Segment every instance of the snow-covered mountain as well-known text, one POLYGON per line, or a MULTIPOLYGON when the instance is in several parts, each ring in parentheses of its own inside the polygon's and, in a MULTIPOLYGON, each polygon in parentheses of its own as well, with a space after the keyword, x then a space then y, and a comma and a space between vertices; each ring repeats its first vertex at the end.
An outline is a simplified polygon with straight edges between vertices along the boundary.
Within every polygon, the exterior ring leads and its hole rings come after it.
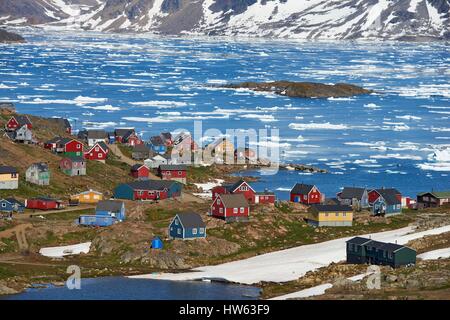
POLYGON ((123 32, 155 32, 167 34, 193 33, 197 34, 220 35, 263 36, 284 38, 332 39, 378 38, 389 39, 414 39, 429 38, 450 39, 450 0, 19 0, 0 0, 0 25, 36 25, 104 31, 123 32))

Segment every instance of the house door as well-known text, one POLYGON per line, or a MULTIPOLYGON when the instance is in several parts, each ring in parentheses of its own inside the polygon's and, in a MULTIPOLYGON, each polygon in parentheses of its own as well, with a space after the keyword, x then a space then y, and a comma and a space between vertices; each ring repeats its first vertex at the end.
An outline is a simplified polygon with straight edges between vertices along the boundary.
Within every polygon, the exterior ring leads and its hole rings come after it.
POLYGON ((255 204, 258 204, 259 202, 259 196, 255 196, 255 204))
POLYGON ((295 196, 294 201, 295 202, 300 202, 300 197, 299 196, 295 196))

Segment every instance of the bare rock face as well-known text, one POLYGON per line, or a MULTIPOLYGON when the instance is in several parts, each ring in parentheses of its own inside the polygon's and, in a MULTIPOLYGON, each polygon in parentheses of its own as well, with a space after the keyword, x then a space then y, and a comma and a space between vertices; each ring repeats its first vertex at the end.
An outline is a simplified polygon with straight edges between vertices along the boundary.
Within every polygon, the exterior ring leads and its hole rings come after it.
POLYGON ((0 282, 0 295, 7 295, 16 294, 20 292, 16 290, 11 288, 4 284, 5 283, 0 282))
POLYGON ((263 83, 251 82, 244 82, 242 83, 226 85, 223 87, 237 89, 242 88, 257 91, 271 92, 273 93, 290 97, 307 98, 318 98, 341 97, 348 97, 358 95, 371 93, 372 91, 365 89, 355 85, 339 83, 338 84, 330 85, 320 83, 304 82, 278 81, 274 82, 267 82, 263 83))

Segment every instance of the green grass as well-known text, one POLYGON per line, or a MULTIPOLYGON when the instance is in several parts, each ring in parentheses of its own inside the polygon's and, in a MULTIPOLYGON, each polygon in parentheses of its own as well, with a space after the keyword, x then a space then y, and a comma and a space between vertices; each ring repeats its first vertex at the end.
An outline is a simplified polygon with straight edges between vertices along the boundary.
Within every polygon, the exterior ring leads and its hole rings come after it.
POLYGON ((10 270, 12 269, 4 266, 1 266, 0 264, 0 279, 5 279, 13 277, 17 275, 14 271, 10 270))
POLYGON ((95 213, 95 209, 79 209, 81 210, 77 210, 66 212, 62 211, 62 212, 47 214, 49 215, 45 215, 45 220, 73 220, 77 219, 80 215, 91 215, 95 213))
POLYGON ((216 176, 216 174, 212 166, 203 167, 199 167, 189 166, 187 170, 187 175, 189 183, 190 182, 205 182, 216 176))
POLYGON ((146 209, 145 215, 146 213, 146 221, 149 222, 158 222, 162 220, 168 220, 173 218, 176 214, 180 212, 179 210, 169 210, 161 208, 152 208, 147 210, 146 209))
POLYGON ((125 156, 129 158, 132 158, 132 147, 121 144, 117 144, 117 145, 119 149, 123 154, 125 156))

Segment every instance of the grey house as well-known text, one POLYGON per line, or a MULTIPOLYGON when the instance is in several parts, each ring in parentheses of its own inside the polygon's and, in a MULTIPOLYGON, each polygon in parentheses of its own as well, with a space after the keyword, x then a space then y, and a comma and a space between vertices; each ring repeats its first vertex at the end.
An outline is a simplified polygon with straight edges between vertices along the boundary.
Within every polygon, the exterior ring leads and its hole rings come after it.
POLYGON ((30 182, 31 183, 39 185, 49 185, 50 183, 50 173, 49 169, 48 164, 44 163, 33 163, 26 171, 26 181, 30 182))
POLYGON ((369 208, 369 201, 368 192, 366 188, 351 187, 344 187, 342 191, 336 195, 338 199, 342 205, 348 205, 358 209, 363 208, 369 208))
POLYGON ((361 237, 356 237, 346 241, 347 249, 346 247, 347 257, 347 263, 356 264, 365 264, 388 265, 394 268, 404 266, 414 265, 416 262, 416 251, 408 247, 392 243, 386 243, 361 237))
POLYGON ((136 160, 142 160, 150 158, 156 155, 156 153, 152 151, 149 147, 144 144, 141 144, 134 146, 132 150, 132 158, 136 160))
POLYGON ((14 131, 9 131, 5 132, 5 136, 16 142, 23 143, 31 143, 33 140, 33 136, 32 131, 26 126, 28 125, 24 125, 14 131))

